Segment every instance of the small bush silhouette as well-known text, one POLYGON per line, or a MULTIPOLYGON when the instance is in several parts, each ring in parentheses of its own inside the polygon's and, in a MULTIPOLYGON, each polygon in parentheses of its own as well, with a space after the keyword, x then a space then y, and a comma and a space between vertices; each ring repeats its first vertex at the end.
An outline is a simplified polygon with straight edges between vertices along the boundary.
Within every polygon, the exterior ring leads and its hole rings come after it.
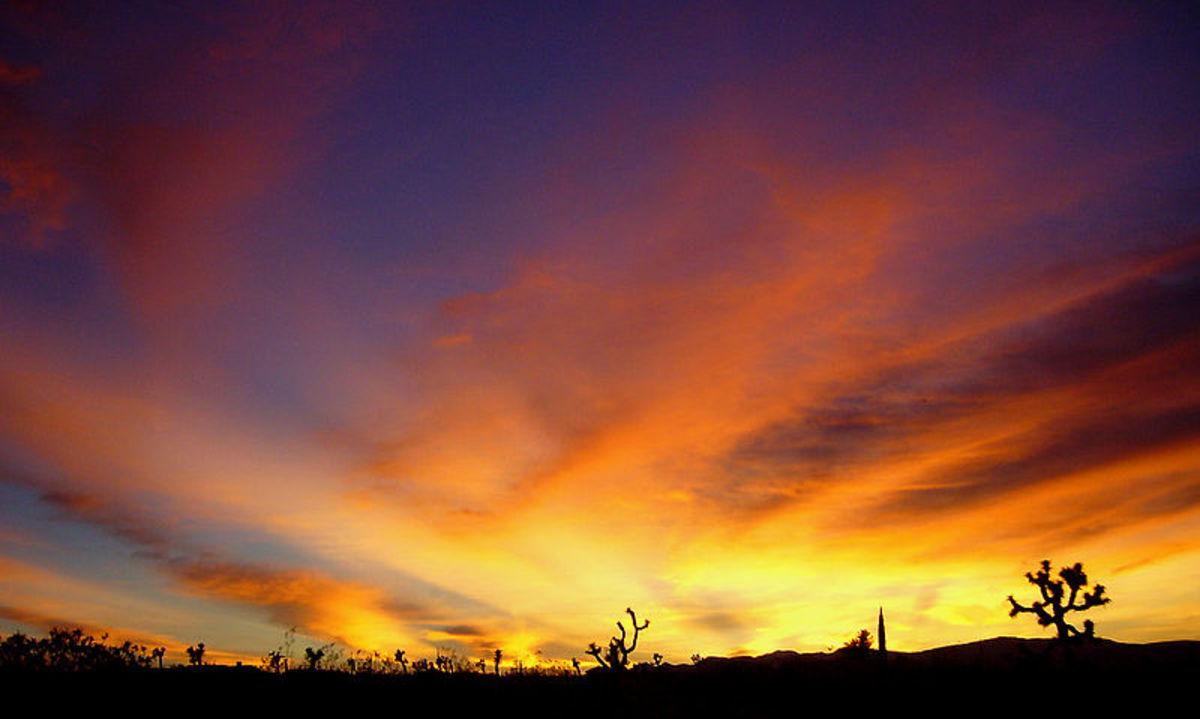
POLYGON ((632 641, 627 645, 628 633, 621 621, 615 622, 620 632, 620 636, 611 638, 607 648, 603 650, 594 642, 590 644, 587 653, 593 656, 601 666, 611 671, 621 671, 627 669, 629 664, 629 655, 636 650, 638 640, 641 632, 649 627, 649 620, 645 620, 640 626, 632 608, 627 608, 626 613, 630 615, 633 631, 632 641))
POLYGON ((318 669, 326 655, 326 649, 328 644, 314 650, 312 647, 305 647, 305 660, 307 669, 314 671, 318 669))
POLYGON ((428 659, 423 657, 417 659, 412 662, 412 672, 415 674, 427 674, 435 671, 435 664, 428 659))
POLYGON ((866 655, 871 649, 873 642, 873 638, 869 630, 863 628, 857 634, 843 644, 843 648, 856 655, 866 655))
POLYGON ((470 673, 472 670, 472 664, 468 658, 461 656, 451 648, 437 647, 433 665, 435 670, 442 673, 453 674, 470 673))
POLYGON ((203 664, 203 658, 205 651, 205 644, 200 641, 197 645, 187 647, 186 651, 189 660, 189 664, 193 666, 199 666, 203 664))
POLYGON ((1026 606, 1016 601, 1012 595, 1007 596, 1011 606, 1009 616, 1013 618, 1024 612, 1036 615, 1039 625, 1045 627, 1054 625, 1058 639, 1063 640, 1073 637, 1094 637, 1094 624, 1090 619, 1085 621, 1083 632, 1065 620, 1069 612, 1078 612, 1109 603, 1110 599, 1105 596, 1105 587, 1097 583, 1090 592, 1086 590, 1088 579, 1080 562, 1070 567, 1064 567, 1058 572, 1059 579, 1051 579, 1051 561, 1043 560, 1037 573, 1027 572, 1025 576, 1029 582, 1038 588, 1042 599, 1026 606))
POLYGON ((272 673, 282 673, 288 669, 288 659, 280 650, 271 650, 267 655, 262 658, 261 662, 263 670, 272 673))

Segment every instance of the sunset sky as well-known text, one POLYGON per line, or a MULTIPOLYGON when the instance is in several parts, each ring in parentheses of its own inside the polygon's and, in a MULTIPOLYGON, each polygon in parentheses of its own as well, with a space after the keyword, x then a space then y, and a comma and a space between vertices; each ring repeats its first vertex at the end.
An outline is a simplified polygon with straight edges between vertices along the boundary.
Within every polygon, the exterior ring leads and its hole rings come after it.
POLYGON ((1196 3, 341 3, 24 3, 0 8, 0 634, 71 624, 180 649, 204 640, 214 661, 256 660, 296 626, 297 643, 431 656, 440 646, 470 657, 565 660, 608 638, 627 605, 652 621, 636 660, 836 647, 886 609, 890 648, 910 650, 1001 635, 1050 636, 1029 617, 1008 618, 1006 595, 1033 598, 1023 575, 1045 557, 1059 566, 1080 560, 1113 601, 1088 613, 1102 636, 1134 642, 1200 637, 1200 16, 1196 3))

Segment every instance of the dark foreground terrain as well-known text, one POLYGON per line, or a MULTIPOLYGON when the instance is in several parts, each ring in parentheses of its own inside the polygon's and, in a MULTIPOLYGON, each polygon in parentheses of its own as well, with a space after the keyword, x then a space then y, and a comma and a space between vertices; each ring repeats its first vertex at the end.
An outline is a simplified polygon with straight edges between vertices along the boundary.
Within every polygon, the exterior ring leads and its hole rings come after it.
POLYGON ((826 712, 854 716, 875 711, 913 710, 919 715, 1005 714, 1013 717, 1089 713, 1108 717, 1134 709, 1139 713, 1182 702, 1181 708, 1191 707, 1200 673, 1200 641, 1124 644, 1100 639, 1064 644, 1049 640, 997 639, 912 653, 890 652, 885 665, 877 651, 800 654, 786 650, 758 657, 704 659, 693 665, 640 666, 617 675, 594 670, 582 676, 450 674, 435 672, 410 675, 357 675, 333 671, 296 671, 274 674, 253 669, 215 666, 99 672, 0 671, 0 688, 10 709, 17 700, 32 699, 31 710, 55 712, 75 707, 139 713, 216 716, 285 712, 309 713, 378 712, 401 716, 436 712, 438 716, 786 716, 803 716, 826 712))

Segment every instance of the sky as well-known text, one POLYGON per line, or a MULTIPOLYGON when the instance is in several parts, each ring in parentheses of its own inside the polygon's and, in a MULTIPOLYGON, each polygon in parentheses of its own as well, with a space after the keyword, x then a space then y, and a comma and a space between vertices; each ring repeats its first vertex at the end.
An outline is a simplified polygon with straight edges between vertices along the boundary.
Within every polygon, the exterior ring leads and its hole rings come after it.
POLYGON ((911 650, 1002 635, 1050 636, 1027 616, 1009 619, 1007 597, 1034 598, 1024 575, 1046 557, 1058 567, 1080 561, 1113 601, 1088 612, 1100 635, 1129 642, 1200 638, 1200 53, 1200 17, 1195 3, 142 3, 23 3, 0 9, 0 634, 74 625, 180 650, 204 640, 214 661, 256 661, 295 627, 296 644, 430 656, 440 648, 475 660, 501 647, 508 663, 583 659, 588 641, 605 642, 627 606, 651 621, 636 659, 826 650, 887 613, 889 648, 911 650))

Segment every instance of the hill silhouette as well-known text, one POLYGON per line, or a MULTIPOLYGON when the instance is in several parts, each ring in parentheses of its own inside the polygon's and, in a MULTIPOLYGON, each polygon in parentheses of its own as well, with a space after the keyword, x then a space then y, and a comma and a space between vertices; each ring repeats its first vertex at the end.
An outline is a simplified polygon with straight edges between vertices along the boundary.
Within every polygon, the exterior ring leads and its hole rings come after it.
MULTIPOLYGON (((1167 669, 1190 664, 1200 670, 1200 641, 1182 640, 1140 644, 1124 643, 1106 639, 1095 639, 1085 642, 1063 643, 1053 639, 1034 639, 1011 637, 997 637, 991 639, 933 648, 914 652, 888 651, 888 672, 967 671, 977 672, 1048 671, 1140 672, 1156 668, 1167 669)), ((734 669, 757 671, 805 670, 820 671, 835 667, 839 671, 858 671, 851 651, 840 649, 834 652, 809 653, 781 650, 754 657, 711 657, 702 659, 696 666, 697 671, 728 671, 734 669)))

